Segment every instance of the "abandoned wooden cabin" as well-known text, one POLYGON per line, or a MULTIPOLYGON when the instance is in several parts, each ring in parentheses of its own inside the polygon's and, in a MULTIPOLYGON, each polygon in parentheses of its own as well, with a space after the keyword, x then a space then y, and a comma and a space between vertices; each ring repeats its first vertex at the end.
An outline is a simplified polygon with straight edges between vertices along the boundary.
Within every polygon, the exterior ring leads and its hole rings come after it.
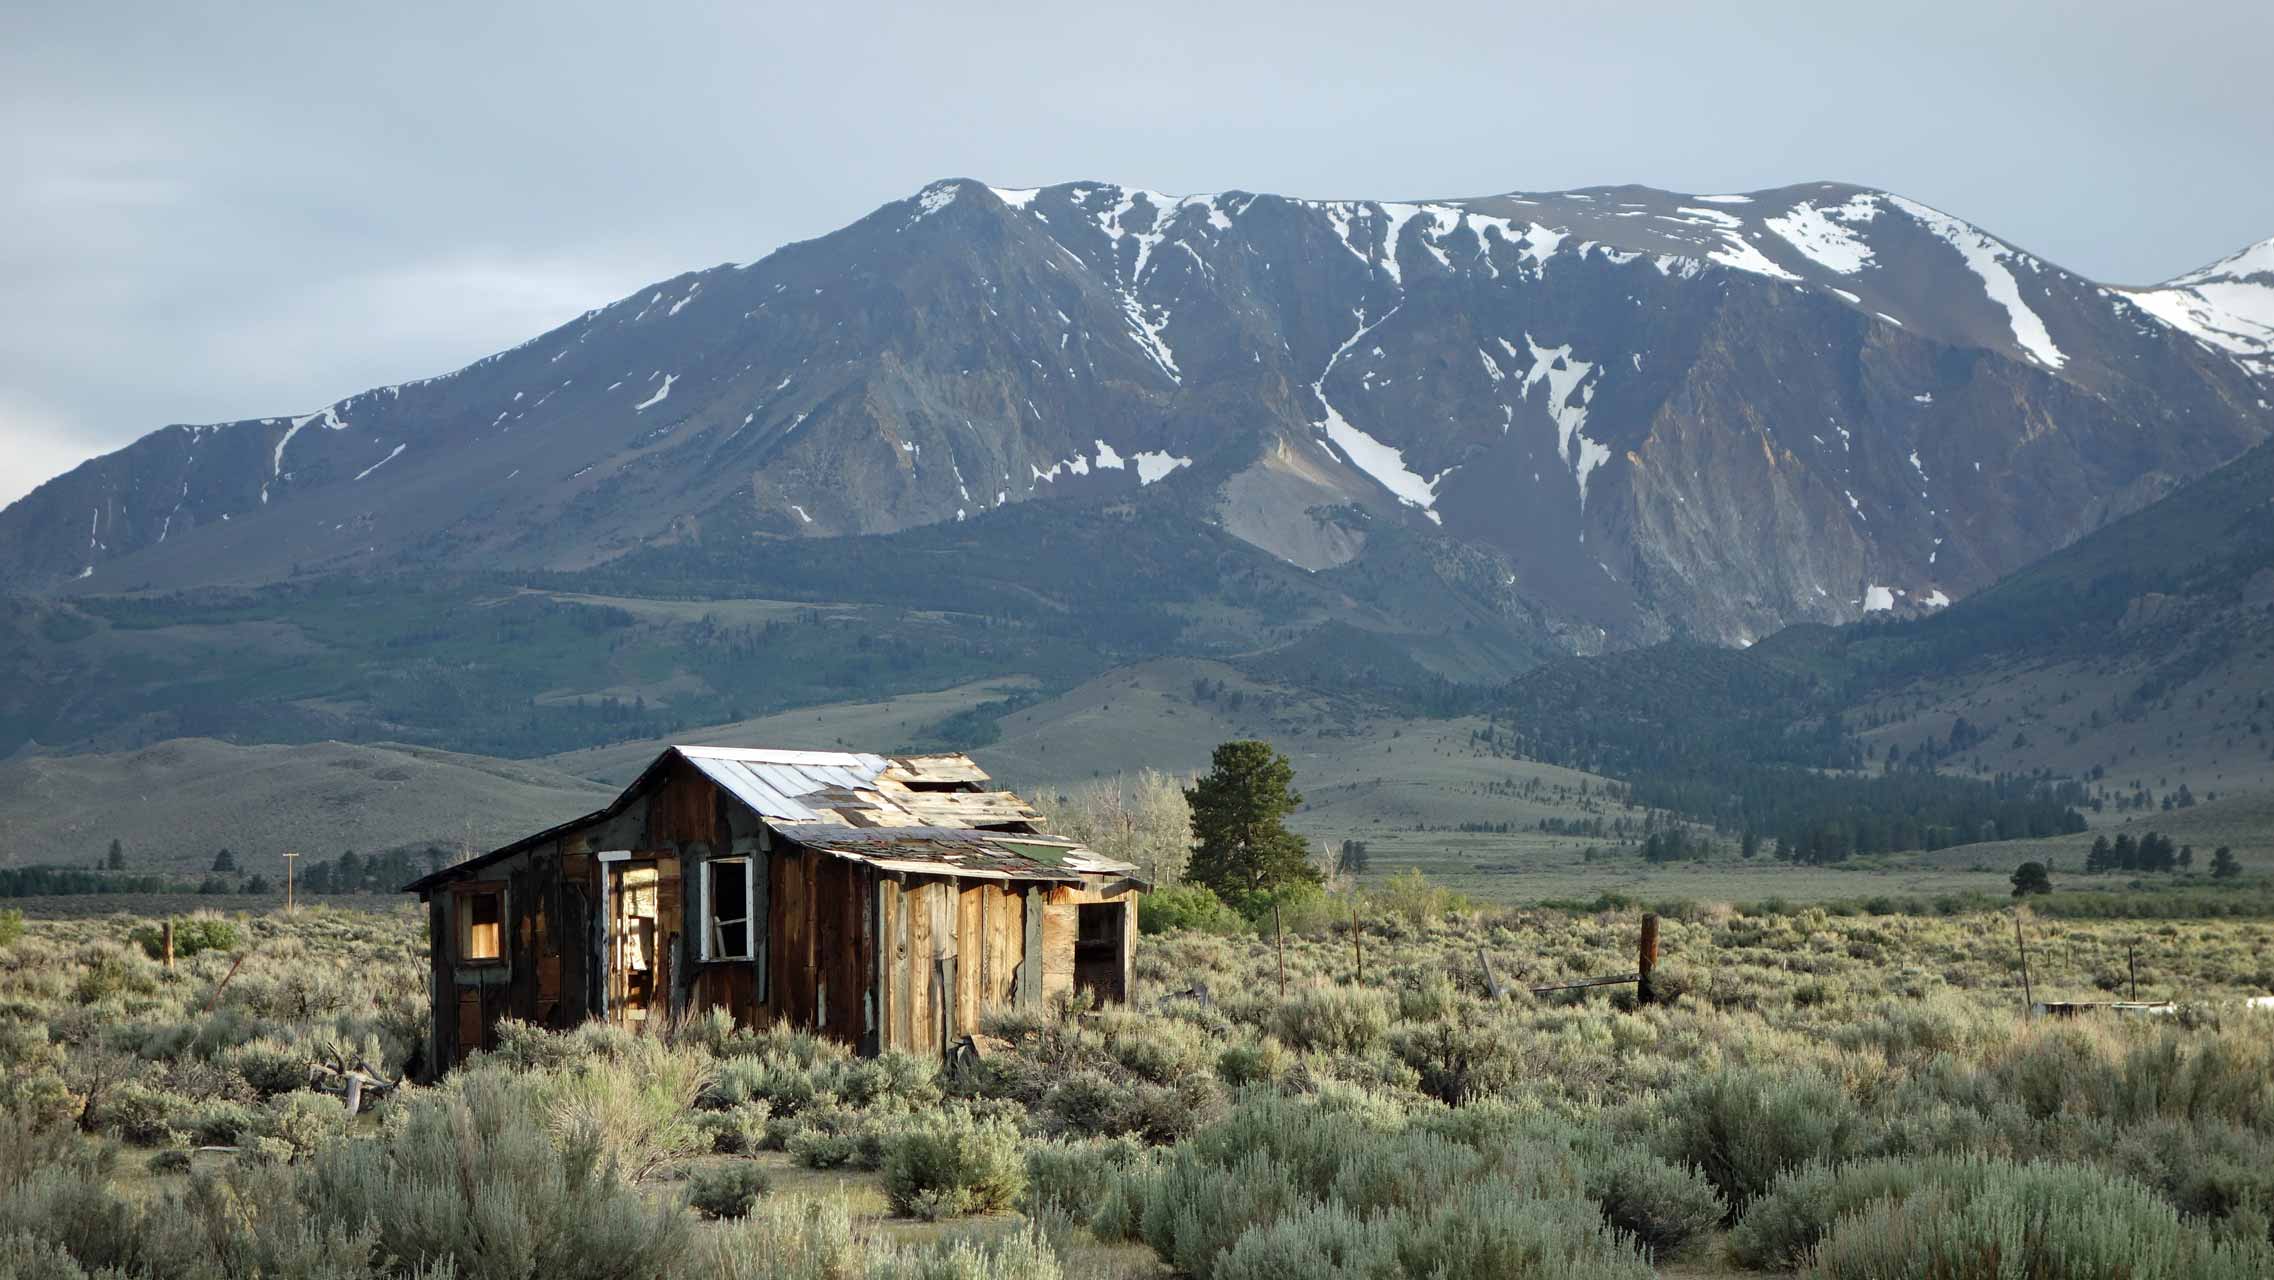
POLYGON ((1132 867, 1045 832, 1041 815, 961 755, 909 756, 672 746, 607 807, 408 884, 429 907, 432 1017, 425 1072, 432 1076, 494 1042, 496 1023, 508 1017, 559 1030, 596 1017, 635 1027, 669 1015, 723 1008, 745 1026, 779 1021, 814 1030, 871 1054, 890 1049, 942 1054, 996 1008, 1037 1005, 1081 989, 1109 1002, 1128 997, 1141 881, 1132 867))

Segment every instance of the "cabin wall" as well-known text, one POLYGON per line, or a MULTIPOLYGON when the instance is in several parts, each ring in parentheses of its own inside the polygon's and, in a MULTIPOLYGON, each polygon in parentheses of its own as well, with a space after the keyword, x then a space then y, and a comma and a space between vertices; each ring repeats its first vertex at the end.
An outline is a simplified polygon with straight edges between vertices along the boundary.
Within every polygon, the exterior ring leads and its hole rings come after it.
POLYGON ((1027 887, 993 880, 884 874, 875 879, 878 1007, 876 1047, 926 1054, 941 1054, 964 1036, 978 1031, 986 1014, 1021 1003, 1019 977, 1027 957, 1027 887))
POLYGON ((558 1030, 623 1011, 610 1008, 608 958, 611 853, 656 865, 659 930, 656 1004, 649 1016, 722 1009, 746 1027, 782 1020, 873 1053, 887 1049, 940 1054, 999 1008, 1041 1005, 1076 988, 1075 942, 1083 903, 1126 902, 1122 974, 1134 955, 1137 895, 1133 882, 1096 876, 1080 887, 883 872, 857 862, 774 841, 762 822, 697 770, 677 761, 654 789, 614 818, 588 823, 432 890, 429 901, 433 1011, 428 1050, 430 1076, 495 1043, 495 1024, 507 1016, 558 1030), (728 856, 752 858, 752 959, 715 961, 704 956, 706 864, 728 856), (474 885, 505 889, 504 954, 498 961, 474 962, 459 958, 458 902, 474 885))

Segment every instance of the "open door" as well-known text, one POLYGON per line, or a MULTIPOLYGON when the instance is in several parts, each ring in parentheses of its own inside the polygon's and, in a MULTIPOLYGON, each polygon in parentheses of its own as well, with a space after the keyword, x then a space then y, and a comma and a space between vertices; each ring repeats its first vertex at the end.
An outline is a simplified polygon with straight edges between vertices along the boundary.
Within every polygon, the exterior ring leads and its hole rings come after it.
POLYGON ((606 944, 607 1013, 612 1022, 636 1029, 669 1011, 672 961, 679 930, 675 876, 666 874, 675 867, 675 860, 629 859, 606 862, 607 933, 606 944))
POLYGON ((1076 990, 1092 992, 1100 1004, 1125 1001, 1127 997, 1127 979, 1124 944, 1127 904, 1120 902, 1080 904, 1077 908, 1077 931, 1074 960, 1076 990))

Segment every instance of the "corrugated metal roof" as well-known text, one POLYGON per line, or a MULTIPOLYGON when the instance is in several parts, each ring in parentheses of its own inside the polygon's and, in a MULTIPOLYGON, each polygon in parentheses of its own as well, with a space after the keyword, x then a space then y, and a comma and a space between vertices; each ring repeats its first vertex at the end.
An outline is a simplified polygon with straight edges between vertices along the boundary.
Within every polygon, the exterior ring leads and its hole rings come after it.
POLYGON ((1082 874, 1134 874, 1136 869, 1061 838, 1028 834, 1041 826, 1041 813, 1009 791, 981 789, 991 780, 971 759, 959 754, 888 757, 873 754, 676 745, 667 749, 606 808, 413 882, 407 890, 421 892, 577 826, 616 816, 648 789, 674 757, 684 760, 795 842, 892 870, 1030 880, 1079 881, 1082 874), (984 828, 1025 828, 1011 832, 984 828))
POLYGON ((987 775, 963 755, 889 758, 871 754, 757 750, 753 749, 679 746, 670 749, 762 816, 780 822, 833 824, 861 827, 974 827, 1038 823, 1040 814, 1010 792, 970 790, 987 781, 987 775))
POLYGON ((822 812, 804 800, 824 791, 856 792, 874 788, 888 764, 883 757, 848 753, 770 752, 728 748, 674 747, 689 763, 764 817, 790 822, 806 823, 827 821, 822 812))

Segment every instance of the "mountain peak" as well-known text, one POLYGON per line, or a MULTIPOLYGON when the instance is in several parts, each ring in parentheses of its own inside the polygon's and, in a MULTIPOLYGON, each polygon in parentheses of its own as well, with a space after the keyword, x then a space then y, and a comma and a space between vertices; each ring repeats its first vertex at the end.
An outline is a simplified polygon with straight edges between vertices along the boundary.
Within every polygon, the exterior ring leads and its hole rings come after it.
MULTIPOLYGON (((42 588, 109 591, 404 568, 578 569, 665 545, 764 555, 785 542, 981 521, 1024 501, 1175 512, 1306 569, 1367 575, 1393 547, 1438 546, 1482 607, 1543 618, 1586 646, 1686 634, 1745 640, 1791 622, 1941 605, 2274 432, 2245 371, 2203 355, 2194 331, 2050 265, 1955 217, 1888 192, 1832 181, 1734 193, 1676 193, 1635 185, 1421 200, 1318 200, 1230 191, 1177 195, 1089 180, 1017 189, 948 176, 833 232, 738 266, 678 275, 450 375, 341 401, 315 413, 153 434, 0 510, 0 577, 42 588)), ((2205 280, 2187 298, 2218 299, 2229 284, 2205 280)))

